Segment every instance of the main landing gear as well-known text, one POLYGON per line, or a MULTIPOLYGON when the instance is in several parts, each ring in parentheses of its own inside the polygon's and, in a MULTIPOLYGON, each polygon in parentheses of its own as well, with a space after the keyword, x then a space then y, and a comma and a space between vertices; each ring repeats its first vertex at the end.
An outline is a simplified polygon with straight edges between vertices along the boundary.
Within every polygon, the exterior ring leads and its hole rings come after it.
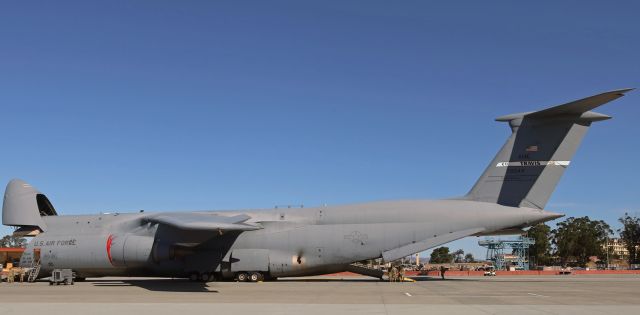
POLYGON ((256 282, 263 281, 265 280, 265 276, 260 272, 238 272, 236 275, 236 279, 240 282, 256 282))
POLYGON ((195 281, 202 282, 212 282, 216 280, 215 274, 213 273, 201 273, 193 272, 192 274, 191 272, 189 279, 192 281, 197 282, 195 281))
POLYGON ((258 271, 250 271, 252 272, 243 271, 241 272, 237 272, 233 278, 225 278, 219 273, 209 273, 191 272, 189 275, 189 280, 195 282, 204 282, 202 283, 217 281, 230 281, 235 280, 239 282, 253 282, 272 281, 278 279, 270 276, 267 272, 266 274, 258 271))

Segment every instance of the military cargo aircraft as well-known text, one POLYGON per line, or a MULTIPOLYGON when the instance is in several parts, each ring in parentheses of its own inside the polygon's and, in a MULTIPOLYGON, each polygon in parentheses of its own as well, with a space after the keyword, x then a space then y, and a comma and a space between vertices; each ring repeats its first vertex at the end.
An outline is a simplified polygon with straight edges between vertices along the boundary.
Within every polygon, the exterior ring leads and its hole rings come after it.
POLYGON ((564 216, 543 209, 591 123, 611 118, 590 110, 622 96, 632 89, 621 89, 600 94, 543 110, 507 115, 495 119, 510 124, 511 135, 469 192, 464 196, 443 200, 408 200, 375 202, 340 206, 325 206, 309 208, 224 211, 107 213, 95 215, 59 215, 47 197, 34 187, 17 178, 9 182, 4 197, 2 219, 4 225, 16 227, 15 235, 33 236, 20 261, 21 266, 32 267, 31 279, 48 276, 53 269, 64 268, 73 269, 79 278, 109 276, 143 276, 184 277, 200 281, 235 279, 241 281, 256 281, 287 277, 318 275, 349 270, 377 276, 381 274, 356 269, 351 263, 368 259, 380 258, 391 261, 469 236, 517 234, 527 227, 564 216))

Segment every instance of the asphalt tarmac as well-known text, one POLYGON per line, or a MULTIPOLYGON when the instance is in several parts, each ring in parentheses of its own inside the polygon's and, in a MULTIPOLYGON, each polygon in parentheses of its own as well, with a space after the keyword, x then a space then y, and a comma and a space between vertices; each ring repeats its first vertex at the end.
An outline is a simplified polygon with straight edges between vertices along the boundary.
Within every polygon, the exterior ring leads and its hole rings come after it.
POLYGON ((364 277, 315 277, 300 279, 281 279, 275 282, 249 283, 226 282, 194 283, 180 279, 107 278, 93 279, 73 285, 50 286, 48 282, 0 284, 0 314, 22 314, 36 312, 43 314, 161 314, 184 315, 188 313, 207 314, 224 312, 228 314, 250 313, 261 314, 404 314, 427 311, 443 314, 640 314, 640 276, 636 275, 608 276, 462 277, 443 280, 432 278, 417 278, 416 282, 390 283, 364 277))

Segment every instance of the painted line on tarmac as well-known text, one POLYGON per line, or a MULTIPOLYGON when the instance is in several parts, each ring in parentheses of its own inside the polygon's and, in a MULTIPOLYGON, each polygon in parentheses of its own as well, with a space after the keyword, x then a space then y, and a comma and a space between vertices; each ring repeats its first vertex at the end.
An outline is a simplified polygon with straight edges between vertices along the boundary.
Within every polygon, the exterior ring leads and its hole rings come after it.
POLYGON ((549 296, 542 295, 531 293, 526 293, 529 295, 539 297, 548 298, 549 296))
POLYGON ((410 293, 406 292, 404 294, 409 297, 413 297, 412 296, 410 293))

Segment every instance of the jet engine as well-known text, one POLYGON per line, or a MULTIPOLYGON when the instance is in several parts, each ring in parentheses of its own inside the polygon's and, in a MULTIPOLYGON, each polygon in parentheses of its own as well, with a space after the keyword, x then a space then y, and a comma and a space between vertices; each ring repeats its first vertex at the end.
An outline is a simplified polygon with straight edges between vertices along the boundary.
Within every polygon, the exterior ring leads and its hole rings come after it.
POLYGON ((108 257, 112 265, 126 267, 133 267, 147 264, 151 258, 151 254, 154 242, 154 238, 150 236, 141 236, 130 234, 126 234, 122 235, 110 235, 107 242, 107 251, 108 257))

